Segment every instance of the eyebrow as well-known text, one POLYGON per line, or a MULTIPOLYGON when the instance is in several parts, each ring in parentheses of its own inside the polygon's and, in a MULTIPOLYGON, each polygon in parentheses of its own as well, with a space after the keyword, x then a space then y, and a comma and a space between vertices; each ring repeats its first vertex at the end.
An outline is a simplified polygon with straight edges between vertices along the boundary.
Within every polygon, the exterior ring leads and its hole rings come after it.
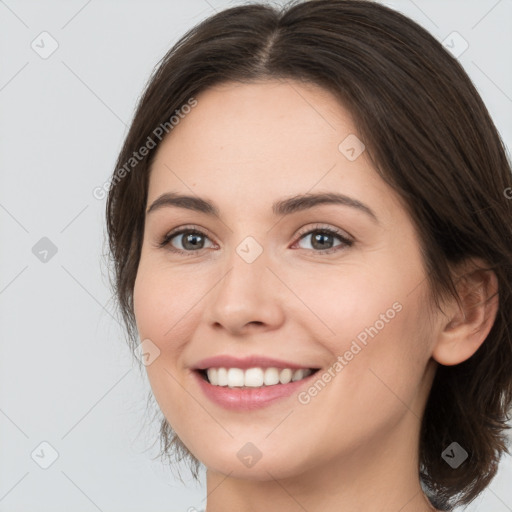
MULTIPOLYGON (((378 223, 378 219, 375 213, 366 205, 360 201, 343 194, 335 193, 318 193, 314 194, 303 194, 297 195, 277 201, 273 204, 272 209, 275 216, 284 216, 309 209, 321 204, 333 204, 347 206, 358 210, 368 215, 374 222, 378 223)), ((175 207, 193 210, 211 216, 219 216, 219 210, 214 203, 199 197, 195 196, 184 195, 172 192, 168 192, 163 194, 156 199, 146 211, 147 214, 165 207, 175 207)))

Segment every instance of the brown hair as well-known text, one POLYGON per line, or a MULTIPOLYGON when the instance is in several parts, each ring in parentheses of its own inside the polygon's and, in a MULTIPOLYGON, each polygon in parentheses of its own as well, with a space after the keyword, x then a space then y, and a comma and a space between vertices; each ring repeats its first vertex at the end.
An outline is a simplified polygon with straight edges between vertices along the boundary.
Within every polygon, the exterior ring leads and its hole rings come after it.
MULTIPOLYGON (((459 301, 452 275, 453 266, 472 257, 481 258, 498 277, 500 309, 486 341, 472 357, 457 366, 438 366, 422 422, 420 449, 420 478, 430 499, 439 509, 468 503, 484 490, 496 473, 500 457, 507 449, 505 432, 512 399, 512 339, 508 324, 512 316, 512 204, 505 191, 512 186, 511 169, 502 141, 483 102, 461 65, 424 29, 400 13, 379 4, 363 0, 314 0, 290 3, 279 10, 268 5, 252 4, 229 8, 210 17, 185 34, 164 57, 149 80, 117 162, 106 205, 107 225, 116 295, 132 349, 138 344, 133 307, 133 289, 142 246, 149 173, 159 142, 127 172, 125 162, 155 134, 155 127, 166 125, 177 110, 211 85, 229 81, 250 82, 268 79, 292 79, 317 84, 334 93, 353 116, 354 122, 379 175, 402 197, 421 238, 421 247, 430 290, 438 308, 442 297, 452 295, 459 301), (441 458, 442 451, 454 440, 470 454, 467 461, 454 470, 441 458), (120 179, 119 168, 126 169, 120 179)), ((195 478, 200 463, 186 448, 163 417, 161 425, 162 456, 174 453, 189 461, 195 478)))

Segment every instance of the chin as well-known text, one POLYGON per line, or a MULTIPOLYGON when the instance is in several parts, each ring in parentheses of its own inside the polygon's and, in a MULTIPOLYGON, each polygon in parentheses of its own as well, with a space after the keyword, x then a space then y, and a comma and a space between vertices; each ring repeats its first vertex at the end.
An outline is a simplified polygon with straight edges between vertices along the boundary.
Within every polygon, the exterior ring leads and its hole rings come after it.
MULTIPOLYGON (((204 458, 200 459, 208 471, 215 472, 227 475, 231 478, 256 481, 270 481, 276 479, 283 479, 296 476, 304 472, 307 468, 311 469, 311 464, 305 461, 294 464, 290 464, 290 454, 274 452, 272 456, 265 456, 264 450, 260 459, 253 461, 245 460, 248 456, 243 453, 235 452, 234 456, 230 453, 219 454, 211 453, 204 458)), ((244 453, 249 453, 249 449, 244 453)))

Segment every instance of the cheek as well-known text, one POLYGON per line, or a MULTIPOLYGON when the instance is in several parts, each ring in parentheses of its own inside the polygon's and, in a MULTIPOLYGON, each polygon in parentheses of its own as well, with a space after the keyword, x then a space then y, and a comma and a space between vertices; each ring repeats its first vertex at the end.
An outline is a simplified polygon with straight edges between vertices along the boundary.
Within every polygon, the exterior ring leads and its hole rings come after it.
MULTIPOLYGON (((317 328, 317 339, 325 340, 329 345, 334 355, 349 348, 346 343, 357 337, 363 342, 372 339, 376 332, 390 331, 388 325, 399 322, 405 303, 411 303, 412 295, 408 298, 407 294, 410 290, 403 276, 396 276, 391 265, 381 271, 373 266, 359 263, 345 265, 339 269, 328 267, 319 270, 286 275, 287 280, 294 283, 293 290, 313 314, 308 314, 304 321, 309 321, 309 330, 314 323, 317 328)), ((290 311, 294 321, 299 320, 306 315, 290 311)))
MULTIPOLYGON (((356 307, 346 303, 346 310, 340 312, 336 330, 338 334, 329 345, 339 364, 333 369, 335 376, 331 390, 332 402, 348 407, 353 423, 362 435, 365 429, 369 436, 376 428, 385 430, 411 411, 421 417, 421 405, 418 401, 424 382, 424 371, 429 359, 429 332, 427 328, 424 308, 418 296, 391 293, 378 295, 368 294, 368 300, 356 307)), ((341 407, 333 415, 333 422, 341 424, 345 421, 347 408, 341 407)))
POLYGON ((196 301, 184 296, 183 291, 194 290, 196 287, 187 287, 176 274, 163 271, 158 265, 149 264, 141 259, 134 286, 133 301, 138 333, 141 341, 149 339, 159 350, 158 356, 145 368, 155 398, 164 415, 171 424, 184 420, 183 412, 187 411, 188 397, 183 391, 185 383, 181 381, 180 355, 184 347, 189 336, 188 331, 190 324, 196 313, 192 306, 196 301))
POLYGON ((156 279, 156 275, 139 268, 134 287, 134 312, 140 339, 151 339, 155 344, 159 345, 159 340, 164 332, 170 328, 166 317, 166 312, 173 306, 167 302, 164 286, 156 279))
POLYGON ((194 314, 193 305, 200 300, 202 291, 193 277, 163 269, 157 264, 148 263, 141 261, 134 286, 134 310, 138 331, 141 339, 150 338, 163 352, 173 348, 168 342, 164 345, 164 340, 172 339, 176 340, 183 339, 183 330, 194 314))
POLYGON ((321 321, 322 344, 328 347, 336 366, 330 368, 335 377, 331 379, 333 385, 328 385, 336 396, 332 399, 344 403, 350 403, 363 414, 367 414, 370 402, 376 409, 402 407, 401 399, 406 403, 412 402, 422 381, 425 367, 429 359, 430 332, 424 298, 425 284, 418 286, 424 276, 420 263, 404 268, 397 259, 385 266, 385 271, 374 267, 344 269, 344 274, 315 280, 316 284, 308 288, 305 302, 317 312, 321 321))

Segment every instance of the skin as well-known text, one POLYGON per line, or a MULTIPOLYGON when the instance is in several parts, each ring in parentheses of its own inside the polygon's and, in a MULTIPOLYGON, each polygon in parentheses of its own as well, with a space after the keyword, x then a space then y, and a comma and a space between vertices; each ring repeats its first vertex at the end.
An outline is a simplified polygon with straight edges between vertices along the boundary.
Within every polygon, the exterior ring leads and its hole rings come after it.
MULTIPOLYGON (((164 192, 175 192, 207 198, 219 208, 219 217, 177 207, 164 207, 146 214, 144 241, 134 291, 135 316, 141 340, 150 339, 161 352, 147 368, 150 384, 161 410, 188 449, 207 467, 207 512, 279 510, 283 511, 420 512, 433 510, 421 490, 417 470, 420 420, 438 362, 455 365, 474 353, 491 328, 497 306, 480 306, 468 315, 453 302, 429 315, 426 275, 419 248, 419 238, 400 198, 375 172, 365 152, 351 162, 337 147, 350 134, 357 134, 351 115, 331 94, 315 85, 274 80, 249 84, 226 83, 207 90, 197 96, 198 103, 160 145, 150 176, 147 207, 164 192), (190 368, 205 357, 221 354, 240 356, 261 354, 321 369, 319 376, 350 348, 352 341, 397 302, 403 307, 308 404, 300 404, 296 394, 257 411, 243 412, 225 410, 203 395, 190 368), (271 204, 297 194, 340 191, 372 208, 379 221, 350 206, 326 204, 282 217, 273 216, 271 204), (193 249, 181 234, 172 239, 172 246, 190 254, 178 254, 157 245, 172 229, 192 224, 206 235, 193 249), (335 251, 322 255, 312 239, 318 224, 344 232, 355 242, 348 247, 335 236, 324 242, 335 251), (249 235, 264 249, 252 264, 241 258, 235 248, 249 235), (245 467, 236 454, 249 441, 263 454, 253 467, 245 467)), ((493 275, 471 280, 465 306, 497 290, 493 275)))

